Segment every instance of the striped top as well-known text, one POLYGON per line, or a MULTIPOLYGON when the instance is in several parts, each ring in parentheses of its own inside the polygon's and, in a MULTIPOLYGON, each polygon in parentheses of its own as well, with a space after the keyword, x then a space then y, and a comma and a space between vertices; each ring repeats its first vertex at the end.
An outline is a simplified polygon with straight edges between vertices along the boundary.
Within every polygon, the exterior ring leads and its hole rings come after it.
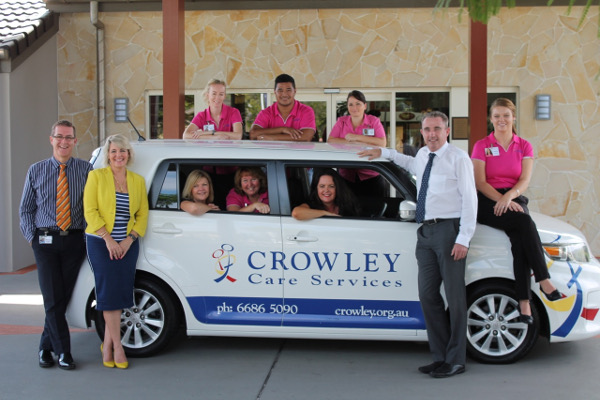
POLYGON ((119 242, 123 240, 127 237, 127 227, 129 220, 130 216, 129 207, 129 194, 127 193, 116 192, 116 210, 114 227, 111 233, 111 235, 115 241, 119 242))
MULTIPOLYGON (((20 227, 23 235, 28 242, 32 242, 37 228, 48 228, 54 230, 59 229, 56 223, 56 196, 57 182, 60 170, 60 163, 52 156, 51 158, 33 164, 29 169, 26 177, 19 211, 20 215, 20 227)), ((66 164, 66 172, 69 185, 69 195, 71 207, 71 222, 70 229, 84 230, 85 226, 83 213, 83 192, 88 174, 93 168, 91 164, 84 160, 71 157, 66 164)))

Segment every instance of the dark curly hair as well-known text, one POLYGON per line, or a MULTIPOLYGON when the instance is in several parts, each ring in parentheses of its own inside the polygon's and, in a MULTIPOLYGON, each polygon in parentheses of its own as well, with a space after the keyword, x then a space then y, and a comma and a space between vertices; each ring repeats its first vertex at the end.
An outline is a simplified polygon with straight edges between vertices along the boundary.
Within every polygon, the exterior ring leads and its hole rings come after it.
POLYGON ((339 209, 339 215, 344 216, 359 216, 360 208, 356 197, 348 187, 343 178, 334 170, 330 168, 318 168, 320 169, 315 169, 310 188, 310 192, 308 202, 309 208, 322 210, 326 209, 323 203, 319 198, 317 188, 319 181, 322 176, 331 176, 334 182, 336 190, 336 195, 334 203, 339 209))
POLYGON ((281 74, 276 77, 275 82, 274 88, 276 91, 278 83, 291 83, 294 89, 296 89, 295 82, 294 78, 291 76, 287 74, 281 74))

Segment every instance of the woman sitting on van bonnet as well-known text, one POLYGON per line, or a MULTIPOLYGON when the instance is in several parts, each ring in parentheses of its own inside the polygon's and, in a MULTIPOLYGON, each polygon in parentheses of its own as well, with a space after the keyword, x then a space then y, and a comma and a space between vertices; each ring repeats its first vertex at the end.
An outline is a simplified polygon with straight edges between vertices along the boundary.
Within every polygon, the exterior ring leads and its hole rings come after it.
POLYGON ((226 93, 226 85, 224 81, 216 79, 212 79, 208 83, 203 93, 204 100, 210 106, 197 114, 183 133, 183 139, 203 139, 240 140, 242 137, 242 119, 239 110, 224 104, 226 93))
POLYGON ((212 182, 210 176, 205 172, 201 170, 194 170, 189 175, 184 186, 182 196, 184 200, 181 203, 180 208, 185 211, 193 215, 199 216, 211 210, 220 210, 218 206, 212 203, 214 200, 214 195, 212 182))
MULTIPOLYGON (((352 90, 347 97, 347 107, 349 115, 338 118, 327 139, 328 143, 350 143, 381 147, 385 147, 387 142, 385 131, 379 118, 375 116, 366 114, 367 106, 367 101, 363 93, 357 90, 352 90)), ((383 178, 375 171, 368 169, 344 169, 340 168, 339 173, 343 178, 347 180, 350 187, 357 194, 375 197, 383 197, 385 193, 385 183, 383 178)))
POLYGON ((304 203, 296 207, 292 210, 292 217, 299 220, 308 220, 325 216, 356 216, 360 213, 358 203, 354 195, 349 189, 344 181, 336 171, 330 168, 316 170, 311 185, 308 203, 304 203))
POLYGON ((533 166, 533 148, 528 141, 516 135, 514 128, 514 123, 516 116, 516 107, 509 99, 497 98, 490 107, 490 118, 495 130, 488 136, 480 140, 474 145, 471 157, 473 161, 475 181, 478 192, 478 222, 505 231, 511 242, 516 293, 519 301, 521 323, 533 324, 530 303, 531 269, 545 297, 551 301, 559 300, 563 296, 551 282, 542 246, 536 226, 531 218, 527 207, 528 199, 522 195, 529 185, 533 166))
POLYGON ((267 177, 260 167, 240 167, 236 172, 234 178, 234 188, 232 188, 227 196, 226 201, 228 211, 253 212, 265 214, 270 213, 268 194, 267 177))

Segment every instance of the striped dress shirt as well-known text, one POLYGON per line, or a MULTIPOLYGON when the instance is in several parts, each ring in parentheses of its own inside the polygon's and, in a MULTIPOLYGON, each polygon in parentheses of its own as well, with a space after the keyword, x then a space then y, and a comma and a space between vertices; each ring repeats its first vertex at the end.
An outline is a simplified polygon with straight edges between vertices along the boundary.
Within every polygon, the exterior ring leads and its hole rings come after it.
MULTIPOLYGON (((35 163, 30 167, 26 177, 20 207, 20 227, 23 235, 28 242, 33 242, 37 228, 49 228, 53 230, 59 230, 56 221, 56 196, 57 182, 60 170, 60 163, 52 156, 51 158, 35 163)), ((69 229, 82 230, 86 227, 83 213, 83 192, 88 174, 93 168, 91 164, 84 160, 71 157, 67 162, 66 172, 69 185, 69 190, 71 209, 71 225, 69 229)))

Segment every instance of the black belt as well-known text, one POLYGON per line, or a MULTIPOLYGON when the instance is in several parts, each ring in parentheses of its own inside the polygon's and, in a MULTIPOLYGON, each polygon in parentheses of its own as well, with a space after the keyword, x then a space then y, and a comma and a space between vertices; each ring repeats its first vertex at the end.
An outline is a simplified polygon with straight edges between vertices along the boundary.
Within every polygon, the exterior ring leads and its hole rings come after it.
POLYGON ((70 236, 68 235, 75 234, 83 234, 84 230, 80 229, 71 229, 64 231, 55 229, 45 228, 39 228, 37 229, 38 233, 43 233, 47 235, 70 236))
POLYGON ((425 225, 433 225, 444 221, 455 220, 459 218, 433 218, 435 219, 424 220, 422 223, 425 225))

